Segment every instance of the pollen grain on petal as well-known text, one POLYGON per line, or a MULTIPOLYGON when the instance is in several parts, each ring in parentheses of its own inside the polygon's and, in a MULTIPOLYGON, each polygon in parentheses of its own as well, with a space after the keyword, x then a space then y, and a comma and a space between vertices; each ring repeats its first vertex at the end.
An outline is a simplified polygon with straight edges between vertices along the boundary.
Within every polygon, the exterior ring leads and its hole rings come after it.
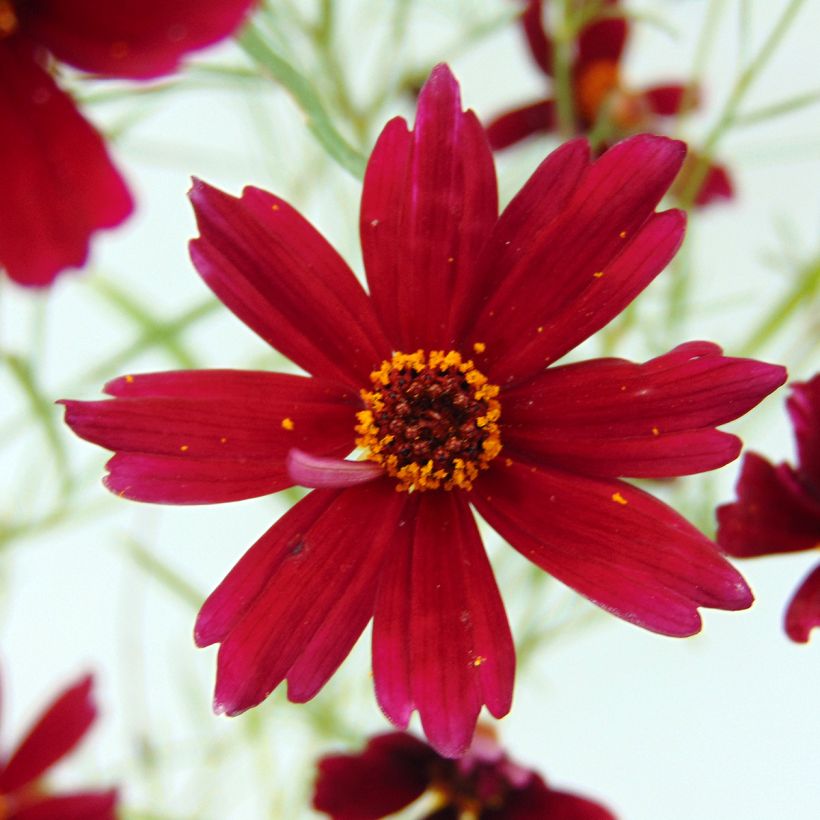
POLYGON ((289 431, 293 430, 295 426, 293 419, 289 417, 282 418, 281 425, 282 429, 289 431))
POLYGON ((628 504, 627 499, 619 492, 614 492, 611 497, 612 501, 616 503, 624 506, 628 504))

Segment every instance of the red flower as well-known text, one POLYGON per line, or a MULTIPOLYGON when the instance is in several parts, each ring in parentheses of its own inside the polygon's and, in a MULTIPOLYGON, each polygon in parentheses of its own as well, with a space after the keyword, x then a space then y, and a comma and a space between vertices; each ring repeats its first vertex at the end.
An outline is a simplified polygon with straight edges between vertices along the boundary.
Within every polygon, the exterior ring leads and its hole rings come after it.
POLYGON ((550 788, 539 775, 510 761, 491 734, 479 727, 471 747, 462 759, 446 760, 428 745, 408 734, 396 732, 373 737, 360 754, 326 756, 320 760, 313 804, 314 808, 336 820, 377 820, 400 811, 426 795, 419 808, 426 820, 458 820, 463 817, 478 820, 614 820, 614 816, 601 805, 582 797, 550 788))
MULTIPOLYGON (((571 74, 576 134, 590 134, 601 115, 605 114, 612 132, 619 138, 636 133, 663 130, 663 119, 677 115, 686 100, 686 87, 679 83, 666 83, 639 90, 627 88, 622 82, 620 65, 629 32, 627 19, 615 16, 599 16, 583 28, 577 40, 571 74)), ((493 150, 501 150, 537 133, 549 133, 557 130, 558 122, 555 100, 548 98, 514 109, 495 118, 486 129, 493 150)), ((520 18, 530 54, 538 68, 550 79, 553 75, 553 43, 544 26, 547 0, 525 0, 526 5, 520 18)), ((731 199, 734 195, 731 179, 726 168, 719 164, 711 163, 695 199, 695 204, 702 206, 721 199, 731 199)), ((609 15, 620 7, 620 0, 602 0, 609 15)), ((687 173, 686 168, 676 187, 679 191, 687 173)), ((688 104, 696 105, 698 100, 694 99, 688 104)))
POLYGON ((5 820, 114 820, 116 814, 117 790, 72 793, 53 795, 44 788, 40 778, 73 750, 90 729, 97 716, 97 712, 91 693, 93 682, 91 676, 86 676, 60 694, 42 715, 16 749, 0 765, 0 816, 5 820))
MULTIPOLYGON (((729 554, 743 558, 815 549, 820 545, 820 373, 805 383, 793 383, 787 405, 794 429, 797 446, 798 467, 783 463, 776 467, 762 457, 752 452, 746 453, 737 485, 738 501, 718 507, 718 542, 729 554)), ((794 642, 807 642, 812 629, 820 625, 820 564, 804 580, 789 604, 785 617, 785 631, 794 642)))
POLYGON ((445 65, 435 69, 420 95, 414 131, 399 117, 385 127, 368 162, 361 208, 361 238, 370 296, 328 242, 284 200, 252 187, 238 199, 198 182, 191 193, 202 236, 191 243, 192 259, 208 285, 239 318, 313 377, 227 370, 125 376, 105 386, 114 401, 66 402, 68 424, 82 437, 115 451, 105 484, 122 497, 162 503, 213 503, 264 495, 298 483, 320 488, 298 503, 252 547, 209 598, 198 616, 195 637, 200 647, 220 642, 215 708, 233 715, 259 703, 287 677, 292 701, 309 701, 328 680, 373 617, 373 664, 377 699, 390 720, 404 728, 414 708, 437 751, 455 757, 468 746, 482 703, 498 718, 510 709, 515 655, 504 609, 469 504, 521 553, 593 601, 633 623, 668 635, 691 635, 701 628, 698 606, 742 610, 753 600, 743 580, 710 542, 675 512, 619 476, 671 477, 713 469, 737 458, 741 442, 714 427, 742 415, 785 380, 784 368, 724 356, 713 343, 691 342, 642 365, 610 358, 544 369, 612 320, 666 265, 682 241, 685 219, 679 211, 653 212, 685 156, 682 142, 642 135, 615 146, 593 164, 585 140, 570 142, 549 156, 499 218, 492 152, 475 115, 462 111, 457 84, 445 65), (357 445, 368 454, 366 462, 341 461, 357 445))
POLYGON ((119 0, 105 4, 95 0, 0 0, 0 142, 0 187, 5 202, 0 219, 0 264, 17 283, 32 286, 48 286, 63 269, 84 265, 91 235, 97 230, 118 225, 132 212, 132 199, 98 132, 78 111, 72 99, 59 88, 53 77, 51 56, 76 68, 103 76, 143 80, 173 72, 184 54, 208 45, 230 34, 243 19, 254 0, 216 0, 203 5, 199 0, 119 0))

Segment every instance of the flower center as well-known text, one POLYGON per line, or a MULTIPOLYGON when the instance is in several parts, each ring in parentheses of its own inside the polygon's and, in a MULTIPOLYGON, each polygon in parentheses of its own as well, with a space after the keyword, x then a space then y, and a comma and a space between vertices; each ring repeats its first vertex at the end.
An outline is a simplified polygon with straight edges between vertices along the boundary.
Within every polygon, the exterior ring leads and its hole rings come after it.
POLYGON ((18 19, 15 13, 13 3, 9 0, 0 0, 0 40, 13 34, 18 29, 18 19))
POLYGON ((358 413, 357 446, 366 450, 368 458, 381 464, 387 473, 398 480, 397 490, 470 489, 478 475, 501 450, 499 427, 500 405, 496 398, 500 388, 491 384, 470 360, 464 361, 457 351, 418 351, 410 354, 397 353, 370 376, 374 389, 361 391, 366 408, 358 413))

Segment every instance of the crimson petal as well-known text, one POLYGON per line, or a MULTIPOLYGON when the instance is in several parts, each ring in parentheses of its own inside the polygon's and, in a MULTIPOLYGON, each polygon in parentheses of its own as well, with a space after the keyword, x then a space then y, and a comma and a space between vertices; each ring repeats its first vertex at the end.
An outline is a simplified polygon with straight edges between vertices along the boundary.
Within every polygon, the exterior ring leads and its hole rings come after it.
MULTIPOLYGON (((687 86, 679 84, 665 84, 649 87, 640 93, 652 112, 660 116, 674 116, 680 113, 682 104, 687 100, 687 86)), ((688 107, 695 107, 698 103, 697 94, 691 94, 688 107)))
POLYGON ((528 0, 526 9, 522 12, 521 21, 531 56, 542 71, 548 76, 552 76, 553 68, 552 42, 547 35, 544 26, 544 0, 528 0))
POLYGON ((481 514, 509 543, 537 565, 615 615, 656 632, 676 636, 696 634, 702 626, 698 606, 734 610, 750 607, 753 597, 741 576, 720 554, 715 545, 668 506, 635 487, 618 481, 594 479, 502 458, 498 458, 473 489, 473 501, 481 514))
POLYGON ((702 207, 721 200, 730 200, 734 198, 735 192, 731 176, 727 168, 722 164, 710 162, 706 175, 694 200, 695 205, 702 207))
POLYGON ((511 791, 505 799, 503 806, 497 809, 487 809, 481 812, 481 820, 611 820, 616 817, 601 805, 578 795, 549 788, 539 776, 535 775, 530 780, 526 787, 511 791))
POLYGON ((501 150, 511 146, 537 133, 548 133, 555 130, 556 122, 555 103, 551 100, 543 100, 507 112, 496 117, 486 126, 487 136, 492 150, 501 150))
POLYGON ((820 373, 805 383, 795 383, 791 385, 791 393, 787 401, 787 407, 794 429, 798 453, 799 472, 816 487, 820 489, 820 373))
POLYGON ((454 292, 468 287, 483 245, 497 219, 497 190, 492 155, 483 130, 473 112, 462 112, 458 84, 446 66, 436 66, 420 94, 414 131, 408 132, 403 120, 393 120, 383 131, 370 158, 363 186, 360 226, 364 263, 374 304, 395 349, 408 350, 450 347, 447 329, 454 292))
POLYGON ((287 453, 294 445, 318 454, 342 457, 352 450, 357 396, 336 383, 293 375, 235 370, 203 370, 125 376, 110 383, 105 389, 116 399, 96 402, 64 401, 67 424, 81 437, 118 453, 109 462, 106 484, 113 492, 132 499, 160 503, 216 503, 264 495, 293 485, 286 468, 287 453))
POLYGON ((97 717, 97 712, 91 693, 93 681, 89 674, 61 693, 48 707, 13 753, 0 774, 0 794, 7 794, 18 790, 35 780, 66 755, 81 741, 97 717))
POLYGON ((308 372, 360 387, 368 382, 369 372, 389 355, 391 349, 382 332, 371 302, 348 266, 315 228, 282 200, 260 189, 248 187, 238 199, 196 180, 190 194, 201 236, 190 243, 191 257, 201 276, 222 302, 262 338, 308 372))
POLYGON ((800 485, 793 478, 793 472, 789 466, 784 464, 776 468, 756 453, 748 452, 744 457, 736 489, 738 501, 720 506, 717 510, 718 526, 717 541, 731 556, 748 557, 810 549, 816 546, 820 540, 820 518, 816 501, 795 491, 800 485))
POLYGON ((288 695, 294 700, 306 700, 322 686, 348 652, 372 614, 378 575, 386 551, 395 535, 397 521, 406 498, 395 492, 393 482, 379 481, 355 488, 315 491, 290 510, 249 551, 205 603, 197 619, 196 640, 200 646, 221 640, 214 703, 216 711, 236 715, 261 702, 287 676, 294 675, 288 695), (300 665, 307 652, 312 662, 300 665))
POLYGON ((60 59, 82 70, 108 76, 138 79, 147 79, 173 72, 185 54, 212 44, 230 35, 241 23, 255 4, 255 0, 177 0, 119 0, 115 3, 101 3, 97 0, 50 0, 44 3, 21 4, 21 27, 35 40, 43 44, 60 59))
POLYGON ((484 305, 490 293, 498 289, 526 252, 531 242, 538 241, 563 212, 590 163, 589 145, 585 139, 576 139, 567 142, 551 153, 542 161, 526 183, 504 210, 493 229, 490 240, 468 285, 460 295, 462 302, 461 315, 462 323, 454 327, 455 338, 460 341, 471 321, 484 305))
POLYGON ((741 446, 739 438, 713 429, 746 413, 786 379, 786 369, 752 360, 724 357, 718 345, 695 341, 678 347, 669 353, 640 365, 620 359, 602 359, 552 368, 503 394, 503 435, 505 446, 542 460, 549 465, 588 475, 609 476, 671 477, 714 469, 736 458, 741 446))
MULTIPOLYGON (((683 237, 684 215, 674 210, 655 215, 652 211, 677 174, 685 153, 684 143, 650 135, 640 135, 616 144, 585 170, 569 200, 557 216, 533 234, 509 235, 504 241, 520 249, 518 255, 477 318, 467 340, 486 343, 487 375, 498 384, 538 372, 611 320, 642 290, 673 256, 683 237)), ((495 258, 499 236, 494 235, 485 253, 488 259, 495 258)), ((572 153, 563 153, 562 162, 575 162, 572 153)), ((530 202, 529 209, 536 213, 540 203, 530 202)))
POLYGON ((70 98, 58 88, 49 74, 39 66, 30 46, 19 37, 0 41, 0 116, 3 126, 3 146, 0 152, 0 182, 5 204, 0 222, 0 264, 17 283, 30 286, 48 286, 63 269, 82 266, 87 260, 90 238, 97 230, 118 225, 130 215, 134 205, 122 179, 112 163, 102 138, 81 115, 70 98))
POLYGON ((430 765, 437 757, 430 747, 408 734, 397 732, 378 736, 370 740, 360 754, 334 755, 324 757, 320 762, 313 803, 314 808, 329 815, 335 820, 378 820, 399 811, 416 800, 430 785, 430 765))
POLYGON ((419 499, 416 510, 411 559, 397 559, 400 568, 384 575, 381 583, 393 587, 379 593, 373 632, 374 678, 378 700, 390 719, 404 727, 413 707, 418 709, 424 730, 432 746, 445 757, 458 757, 471 743, 479 711, 484 702, 495 717, 502 717, 510 709, 514 674, 514 650, 504 608, 467 501, 456 493, 430 493, 419 499), (402 630, 405 636, 405 664, 393 660, 396 653, 402 651, 395 640, 402 630), (408 603, 396 607, 401 588, 408 603), (409 586, 403 584, 409 575, 409 586))
POLYGON ((117 803, 118 795, 116 789, 102 792, 86 792, 48 797, 34 801, 14 810, 12 816, 13 820, 115 820, 117 816, 117 803))
MULTIPOLYGON (((628 33, 627 21, 622 17, 609 17, 601 19, 588 25, 582 30, 578 39, 578 57, 575 66, 576 70, 582 66, 586 66, 594 62, 603 61, 615 63, 619 62, 625 46, 628 33)), ((604 0, 603 6, 617 7, 620 0, 604 0)))
POLYGON ((803 643, 808 642, 811 630, 816 627, 820 626, 820 564, 803 581, 789 604, 785 617, 785 628, 788 635, 793 641, 803 643))

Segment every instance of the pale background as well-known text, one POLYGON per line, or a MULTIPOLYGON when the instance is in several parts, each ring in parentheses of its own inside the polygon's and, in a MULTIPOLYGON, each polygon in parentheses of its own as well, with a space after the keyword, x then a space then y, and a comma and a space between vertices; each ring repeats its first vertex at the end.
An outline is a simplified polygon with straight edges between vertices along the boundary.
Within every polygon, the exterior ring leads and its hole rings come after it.
MULTIPOLYGON (((314 709, 286 705, 282 692, 256 712, 233 720, 209 714, 216 651, 194 649, 191 635, 195 611, 135 564, 127 545, 135 540, 206 595, 283 508, 284 500, 265 499, 207 508, 152 508, 108 498, 97 481, 89 481, 76 509, 99 503, 105 513, 4 547, 0 553, 4 750, 59 687, 86 669, 96 671, 102 716, 92 736, 57 778, 72 785, 121 783, 128 807, 165 818, 310 817, 304 799, 313 759, 330 746, 309 729, 314 709)), ((541 770, 550 783, 603 799, 624 820, 813 820, 820 815, 820 636, 807 646, 792 645, 781 631, 782 609, 799 581, 819 557, 816 552, 742 564, 758 600, 751 612, 706 614, 703 634, 684 641, 658 637, 604 615, 584 629, 568 627, 519 671, 514 708, 500 726, 504 741, 518 761, 541 770)), ((101 300, 92 283, 98 278, 116 282, 163 316, 174 316, 207 295, 187 258, 186 243, 195 231, 185 196, 192 173, 236 193, 246 182, 268 187, 301 207, 354 265, 359 265, 356 235, 359 184, 320 153, 287 95, 273 88, 263 99, 224 91, 173 93, 157 98, 117 144, 116 154, 139 199, 139 213, 124 229, 97 242, 91 270, 63 278, 46 299, 15 291, 4 282, 0 296, 0 339, 5 350, 29 350, 32 325, 45 318, 46 331, 39 362, 43 390, 56 400, 90 367, 132 340, 135 329, 101 300)), ((678 340, 709 338, 731 350, 818 248, 820 124, 816 107, 731 134, 718 151, 736 175, 739 200, 709 212, 693 229, 696 306, 678 340)), ((448 58, 462 85, 464 102, 485 117, 542 93, 540 76, 526 60, 517 29, 510 27, 453 57, 447 52, 465 8, 489 15, 507 8, 503 2, 461 3, 420 2, 407 50, 420 65, 448 58)), ((5 424, 25 408, 18 389, 2 372, 0 514, 9 522, 47 508, 51 468, 40 431, 30 425, 10 438, 5 424)), ((686 76, 706 3, 699 0, 648 0, 637 7, 659 13, 677 33, 675 37, 646 24, 633 37, 626 69, 637 84, 686 76)), ((748 109, 771 104, 818 87, 820 3, 811 1, 751 93, 748 109)), ((200 365, 282 367, 281 361, 226 311, 217 311, 185 336, 200 365)), ((369 688, 368 640, 364 640, 316 702, 319 712, 346 709, 346 722, 363 734, 388 730, 369 688)), ((702 134, 723 102, 738 65, 737 3, 728 1, 706 74, 706 111, 689 136, 702 134)), ((777 460, 794 455, 781 391, 739 430, 754 447, 777 460)), ((764 353, 790 365, 793 378, 806 378, 819 367, 816 311, 813 326, 806 314, 764 353)), ((339 3, 357 84, 366 88, 372 2, 339 3)), ((543 139, 499 160, 502 195, 508 198, 552 144, 543 139)), ((685 496, 695 503, 730 500, 737 465, 729 465, 717 479, 688 478, 685 496)), ((503 595, 516 622, 516 580, 525 571, 523 558, 493 548, 503 595)), ((101 475, 106 454, 63 434, 74 468, 83 475, 101 475)), ((781 2, 749 2, 751 51, 770 30, 781 2)), ((537 612, 548 627, 566 598, 552 587, 537 612)), ((116 125, 130 105, 96 105, 91 112, 101 124, 116 125)), ((129 370, 167 369, 167 355, 149 352, 129 370)), ((640 359, 648 351, 628 339, 617 354, 640 359)), ((242 58, 229 46, 206 57, 231 63, 242 58)), ((410 112, 406 99, 391 106, 391 112, 410 112)), ((97 398, 90 386, 72 398, 97 398)))

